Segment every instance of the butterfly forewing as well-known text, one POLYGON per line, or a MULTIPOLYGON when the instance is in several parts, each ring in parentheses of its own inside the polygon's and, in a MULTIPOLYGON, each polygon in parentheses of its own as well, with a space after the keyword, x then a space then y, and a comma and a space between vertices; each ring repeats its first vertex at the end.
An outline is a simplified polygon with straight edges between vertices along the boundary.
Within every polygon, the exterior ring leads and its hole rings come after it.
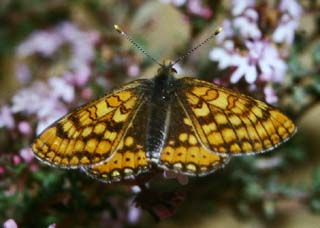
POLYGON ((244 95, 218 86, 214 84, 202 81, 192 78, 181 78, 178 83, 177 94, 190 118, 196 132, 204 146, 213 152, 223 154, 237 155, 258 153, 268 151, 274 148, 288 139, 295 133, 296 128, 292 121, 278 110, 260 101, 244 95))
POLYGON ((137 80, 109 93, 108 95, 85 105, 66 115, 43 131, 34 142, 32 146, 34 152, 38 158, 45 162, 59 167, 74 168, 85 165, 89 165, 99 163, 109 158, 115 152, 128 129, 130 123, 137 111, 143 100, 144 90, 143 88, 145 80, 137 80))
POLYGON ((132 119, 127 131, 123 136, 119 144, 118 148, 115 152, 105 163, 84 168, 85 172, 89 175, 101 181, 108 183, 121 181, 132 180, 136 178, 140 174, 148 171, 151 164, 147 161, 146 154, 145 146, 146 136, 146 127, 147 117, 145 114, 147 107, 147 103, 145 99, 139 107, 135 115, 132 119))
POLYGON ((165 144, 161 153, 158 165, 162 168, 183 174, 194 176, 202 176, 212 172, 221 167, 228 162, 229 158, 226 156, 219 156, 207 150, 203 147, 194 130, 191 120, 176 97, 175 97, 171 103, 170 114, 170 120, 165 144))

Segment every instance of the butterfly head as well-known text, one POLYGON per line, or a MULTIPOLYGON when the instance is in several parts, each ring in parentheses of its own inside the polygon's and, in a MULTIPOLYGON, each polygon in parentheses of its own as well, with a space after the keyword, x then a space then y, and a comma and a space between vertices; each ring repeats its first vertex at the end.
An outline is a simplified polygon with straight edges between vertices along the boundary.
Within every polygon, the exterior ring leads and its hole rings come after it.
POLYGON ((168 74, 172 74, 172 73, 176 74, 177 72, 177 70, 173 67, 174 63, 172 60, 166 59, 164 60, 163 61, 160 68, 158 70, 158 74, 162 72, 168 74))

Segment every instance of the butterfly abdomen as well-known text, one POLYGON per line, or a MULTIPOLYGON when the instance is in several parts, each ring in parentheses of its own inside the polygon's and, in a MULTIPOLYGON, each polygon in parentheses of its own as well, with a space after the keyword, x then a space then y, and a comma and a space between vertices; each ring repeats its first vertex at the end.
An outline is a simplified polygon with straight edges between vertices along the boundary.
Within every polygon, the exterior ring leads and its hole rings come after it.
POLYGON ((166 71, 161 71, 153 80, 153 87, 152 92, 150 96, 150 101, 147 116, 148 114, 147 133, 146 147, 147 153, 147 158, 152 161, 157 162, 159 158, 164 145, 165 140, 167 135, 171 101, 173 97, 175 78, 166 71))

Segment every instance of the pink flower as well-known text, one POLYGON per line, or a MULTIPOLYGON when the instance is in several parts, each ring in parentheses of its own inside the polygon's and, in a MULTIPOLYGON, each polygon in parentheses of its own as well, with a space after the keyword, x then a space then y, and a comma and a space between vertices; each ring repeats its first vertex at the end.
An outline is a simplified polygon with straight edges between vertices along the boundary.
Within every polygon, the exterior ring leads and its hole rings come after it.
POLYGON ((165 178, 170 179, 175 179, 182 185, 187 185, 188 183, 188 176, 181 174, 170 171, 165 170, 163 174, 165 178))
POLYGON ((303 11, 301 5, 294 0, 281 0, 280 5, 279 3, 279 8, 282 12, 287 13, 294 18, 298 19, 300 18, 303 11))
POLYGON ((212 10, 211 12, 210 8, 206 7, 203 6, 203 2, 199 0, 189 0, 187 5, 189 12, 195 15, 202 16, 200 17, 206 18, 210 18, 212 15, 212 10))
POLYGON ((17 64, 15 71, 16 71, 15 73, 17 78, 20 82, 25 83, 29 82, 31 78, 31 72, 29 68, 26 64, 18 63, 20 64, 17 64))
POLYGON ((36 82, 29 87, 18 92, 12 99, 12 112, 16 113, 23 112, 29 115, 34 114, 37 116, 38 120, 37 133, 39 133, 51 123, 56 120, 67 112, 67 108, 65 106, 61 101, 70 102, 74 99, 74 88, 69 84, 60 78, 50 78, 49 85, 42 82, 36 82))
POLYGON ((238 53, 234 48, 233 42, 229 41, 225 42, 224 48, 213 48, 209 55, 210 59, 219 63, 219 68, 222 69, 229 67, 235 67, 235 70, 232 74, 230 80, 231 83, 237 83, 243 76, 247 82, 251 84, 251 83, 255 82, 258 77, 262 80, 267 81, 273 81, 278 82, 282 80, 286 72, 287 67, 284 61, 281 59, 277 49, 270 43, 266 41, 260 40, 262 41, 256 40, 258 41, 246 41, 245 44, 247 48, 247 53, 243 54, 238 53))
POLYGON ((128 66, 127 72, 130 77, 137 77, 140 73, 140 69, 138 65, 136 64, 132 64, 128 66))
POLYGON ((12 110, 9 106, 5 105, 0 110, 0 128, 5 127, 9 129, 12 129, 14 127, 15 123, 13 116, 13 114, 12 110))
POLYGON ((136 224, 141 216, 141 209, 138 208, 134 206, 130 206, 129 209, 127 217, 129 223, 132 224, 136 224))
POLYGON ((5 168, 2 166, 0 166, 0 175, 4 174, 5 172, 5 168))
POLYGON ((278 97, 277 97, 275 92, 271 86, 266 86, 264 89, 265 98, 266 102, 271 104, 274 103, 278 102, 278 97))
POLYGON ((285 44, 290 45, 292 44, 294 40, 295 32, 298 26, 298 22, 296 20, 292 20, 292 19, 289 15, 285 14, 281 17, 279 24, 275 30, 272 37, 275 42, 280 43, 287 43, 285 44))
POLYGON ((236 0, 232 0, 232 15, 237 16, 241 14, 248 8, 255 6, 256 1, 254 0, 240 0, 242 1, 236 0))
POLYGON ((172 4, 178 7, 183 6, 186 2, 188 0, 160 0, 160 2, 167 4, 171 3, 172 4))
POLYGON ((33 160, 34 156, 34 155, 31 148, 29 147, 25 148, 22 148, 19 153, 22 158, 23 158, 25 162, 29 163, 33 160))
POLYGON ((243 38, 247 38, 260 39, 262 36, 262 34, 257 24, 259 18, 258 14, 255 10, 251 9, 248 9, 244 11, 243 15, 235 18, 233 22, 233 26, 235 31, 239 31, 238 32, 243 38))
MULTIPOLYGON (((86 32, 79 30, 76 26, 69 22, 64 22, 51 29, 38 31, 34 32, 23 42, 17 47, 17 57, 24 58, 37 53, 49 57, 53 55, 64 44, 70 46, 71 57, 65 61, 67 68, 63 75, 68 81, 73 83, 74 85, 81 86, 85 84, 89 78, 91 73, 90 63, 95 56, 94 44, 99 40, 99 34, 96 32, 86 32)), ((26 72, 25 68, 22 73, 26 72)), ((19 73, 18 69, 16 73, 19 73)))
POLYGON ((16 222, 14 221, 16 220, 10 219, 6 220, 3 224, 3 228, 18 228, 18 226, 16 222))
POLYGON ((32 129, 29 122, 26 121, 22 121, 18 123, 18 130, 24 135, 30 135, 32 133, 32 129))
POLYGON ((21 163, 21 159, 18 155, 14 155, 12 159, 13 160, 13 164, 15 165, 19 165, 21 163))

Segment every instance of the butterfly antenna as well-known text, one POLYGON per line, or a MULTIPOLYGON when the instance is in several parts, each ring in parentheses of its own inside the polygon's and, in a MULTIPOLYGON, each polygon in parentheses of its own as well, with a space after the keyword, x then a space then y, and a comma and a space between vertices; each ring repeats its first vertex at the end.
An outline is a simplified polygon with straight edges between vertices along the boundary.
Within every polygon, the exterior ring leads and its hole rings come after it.
POLYGON ((138 44, 127 34, 117 25, 114 25, 114 29, 120 34, 123 36, 139 50, 146 56, 154 62, 161 66, 164 66, 160 63, 146 52, 142 47, 138 44))
POLYGON ((216 28, 216 29, 213 34, 212 34, 206 39, 196 46, 191 49, 185 54, 181 56, 177 59, 174 61, 172 65, 174 65, 182 60, 188 56, 200 47, 207 43, 209 41, 216 36, 223 30, 221 29, 223 28, 220 27, 216 28))

